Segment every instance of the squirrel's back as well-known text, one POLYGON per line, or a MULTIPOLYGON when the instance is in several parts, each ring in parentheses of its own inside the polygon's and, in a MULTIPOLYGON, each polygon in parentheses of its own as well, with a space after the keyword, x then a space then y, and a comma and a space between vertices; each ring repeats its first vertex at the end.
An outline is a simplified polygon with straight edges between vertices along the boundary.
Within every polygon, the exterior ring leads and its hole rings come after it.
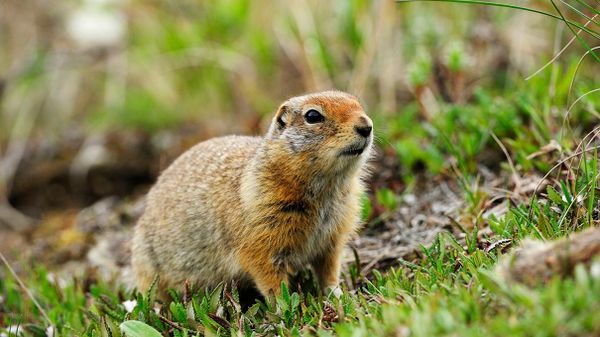
POLYGON ((180 156, 164 171, 148 194, 144 213, 137 225, 132 249, 142 253, 133 255, 133 264, 137 274, 148 274, 145 283, 149 285, 157 274, 161 276, 161 284, 180 284, 187 279, 200 284, 216 284, 222 281, 222 275, 236 275, 238 270, 229 270, 236 265, 224 260, 229 257, 232 247, 231 229, 226 225, 241 219, 240 198, 240 181, 245 167, 256 151, 261 141, 260 137, 232 136, 215 138, 199 143, 180 156), (203 279, 189 279, 194 275, 203 275, 203 279), (191 247, 196 247, 191 255, 186 253, 191 247), (197 266, 205 266, 208 270, 197 270, 197 266), (226 270, 214 270, 217 265, 226 270))

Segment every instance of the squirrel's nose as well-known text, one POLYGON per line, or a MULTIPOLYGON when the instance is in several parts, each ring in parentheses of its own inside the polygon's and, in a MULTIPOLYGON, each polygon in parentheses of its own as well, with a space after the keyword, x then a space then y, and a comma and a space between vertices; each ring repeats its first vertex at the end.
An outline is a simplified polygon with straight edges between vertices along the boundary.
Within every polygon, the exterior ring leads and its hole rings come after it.
POLYGON ((355 131, 360 135, 365 138, 369 137, 373 128, 369 125, 358 125, 354 127, 355 131))

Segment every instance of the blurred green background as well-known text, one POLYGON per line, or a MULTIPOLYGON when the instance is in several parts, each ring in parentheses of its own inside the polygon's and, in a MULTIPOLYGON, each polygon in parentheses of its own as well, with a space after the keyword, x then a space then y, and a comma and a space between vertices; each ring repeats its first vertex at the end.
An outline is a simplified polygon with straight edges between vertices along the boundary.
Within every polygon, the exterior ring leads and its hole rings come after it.
MULTIPOLYGON (((117 127, 154 131, 191 121, 209 124, 220 132, 254 130, 258 119, 270 115, 281 99, 306 92, 332 88, 350 91, 362 97, 372 114, 397 114, 410 107, 420 86, 432 84, 436 98, 455 103, 469 102, 479 87, 511 88, 549 59, 555 47, 571 34, 556 20, 532 13, 484 6, 432 3, 395 3, 391 1, 301 1, 279 2, 239 0, 209 1, 135 1, 104 0, 2 1, 0 71, 2 75, 2 143, 14 133, 42 134, 48 138, 60 137, 65 130, 82 129, 86 132, 98 132, 117 127), (20 119, 29 119, 34 126, 30 132, 20 119)), ((519 1, 531 6, 552 10, 548 1, 519 1)), ((581 56, 581 48, 575 45, 561 61, 581 56)), ((567 70, 561 67, 557 76, 565 76, 567 70)), ((560 95, 554 102, 562 103, 560 95)))
MULTIPOLYGON (((0 161, 4 167, 0 176, 0 195, 23 207, 44 204, 22 200, 42 188, 53 200, 72 199, 77 189, 92 189, 95 196, 130 193, 129 188, 101 190, 106 181, 90 182, 88 171, 111 160, 122 166, 111 175, 148 183, 177 154, 198 140, 229 133, 260 134, 265 130, 278 103, 289 97, 313 91, 335 88, 359 95, 374 119, 380 146, 398 157, 400 173, 409 184, 415 171, 440 172, 452 165, 451 156, 462 171, 475 173, 477 160, 485 160, 485 145, 496 144, 489 134, 510 138, 509 144, 520 166, 547 169, 549 164, 531 162, 526 156, 561 135, 565 110, 577 97, 598 86, 598 65, 588 54, 573 81, 579 59, 587 50, 577 40, 547 68, 525 82, 571 39, 574 33, 561 21, 531 12, 487 6, 421 1, 398 3, 391 1, 267 1, 263 0, 181 1, 62 0, 58 1, 10 0, 1 3, 0 20, 0 161), (46 175, 39 183, 29 174, 34 168, 46 175), (52 164, 38 165, 50 158, 52 164)), ((584 132, 597 122, 597 101, 592 94, 581 100, 569 115, 584 132)), ((587 9, 579 3, 562 2, 561 7, 567 17, 583 26, 586 17, 577 13, 587 9)), ((554 9, 549 1, 515 1, 511 3, 553 13, 554 9)), ((566 148, 573 145, 564 137, 558 140, 566 148)), ((596 43, 595 37, 584 33, 582 38, 596 43)))

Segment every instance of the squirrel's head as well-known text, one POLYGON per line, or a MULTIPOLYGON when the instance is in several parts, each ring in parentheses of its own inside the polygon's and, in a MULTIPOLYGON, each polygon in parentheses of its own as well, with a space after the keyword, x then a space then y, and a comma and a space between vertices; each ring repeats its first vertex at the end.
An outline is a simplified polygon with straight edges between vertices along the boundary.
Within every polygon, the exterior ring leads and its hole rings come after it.
POLYGON ((284 145, 285 150, 291 154, 300 154, 297 157, 307 161, 317 169, 327 170, 337 172, 352 167, 357 167, 357 164, 366 162, 370 152, 373 139, 373 125, 371 119, 367 116, 357 98, 350 94, 339 91, 326 91, 289 99, 280 106, 272 122, 266 138, 284 145))

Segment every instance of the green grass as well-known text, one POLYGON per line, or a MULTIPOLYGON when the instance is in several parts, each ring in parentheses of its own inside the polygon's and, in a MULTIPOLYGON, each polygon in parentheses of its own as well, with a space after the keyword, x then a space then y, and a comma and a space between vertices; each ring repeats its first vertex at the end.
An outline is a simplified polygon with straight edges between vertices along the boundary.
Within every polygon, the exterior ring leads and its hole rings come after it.
MULTIPOLYGON (((550 336, 554 335, 591 336, 600 334, 600 276, 591 274, 583 267, 576 268, 574 276, 565 279, 555 278, 548 283, 532 288, 507 283, 494 272, 495 265, 502 254, 497 249, 487 250, 486 243, 509 237, 515 246, 521 238, 540 235, 545 238, 561 237, 598 221, 597 190, 598 173, 591 169, 572 184, 563 182, 561 192, 554 191, 536 201, 531 209, 524 205, 512 208, 507 216, 491 223, 492 237, 480 237, 475 229, 461 243, 451 234, 440 234, 431 246, 424 248, 416 261, 401 261, 400 266, 382 273, 376 270, 368 277, 359 273, 354 265, 343 284, 344 292, 340 299, 308 293, 291 292, 283 284, 281 297, 257 302, 245 310, 241 309, 239 295, 234 287, 219 288, 188 293, 184 301, 181 294, 172 295, 178 300, 156 304, 152 290, 146 294, 124 291, 118 285, 95 282, 84 290, 81 280, 73 280, 61 286, 42 268, 38 268, 24 281, 60 335, 120 336, 119 323, 130 320, 142 321, 161 332, 176 336, 205 335, 311 335, 328 336, 335 333, 341 336, 394 335, 410 332, 410 336, 438 336, 449 335, 472 336, 550 336), (137 304, 129 313, 122 303, 128 300, 136 300, 137 304), (573 205, 576 195, 583 196, 573 205)), ((4 326, 18 325, 28 333, 42 336, 49 324, 10 274, 0 280, 0 321, 4 326)), ((581 166, 598 166, 595 159, 581 166)))

